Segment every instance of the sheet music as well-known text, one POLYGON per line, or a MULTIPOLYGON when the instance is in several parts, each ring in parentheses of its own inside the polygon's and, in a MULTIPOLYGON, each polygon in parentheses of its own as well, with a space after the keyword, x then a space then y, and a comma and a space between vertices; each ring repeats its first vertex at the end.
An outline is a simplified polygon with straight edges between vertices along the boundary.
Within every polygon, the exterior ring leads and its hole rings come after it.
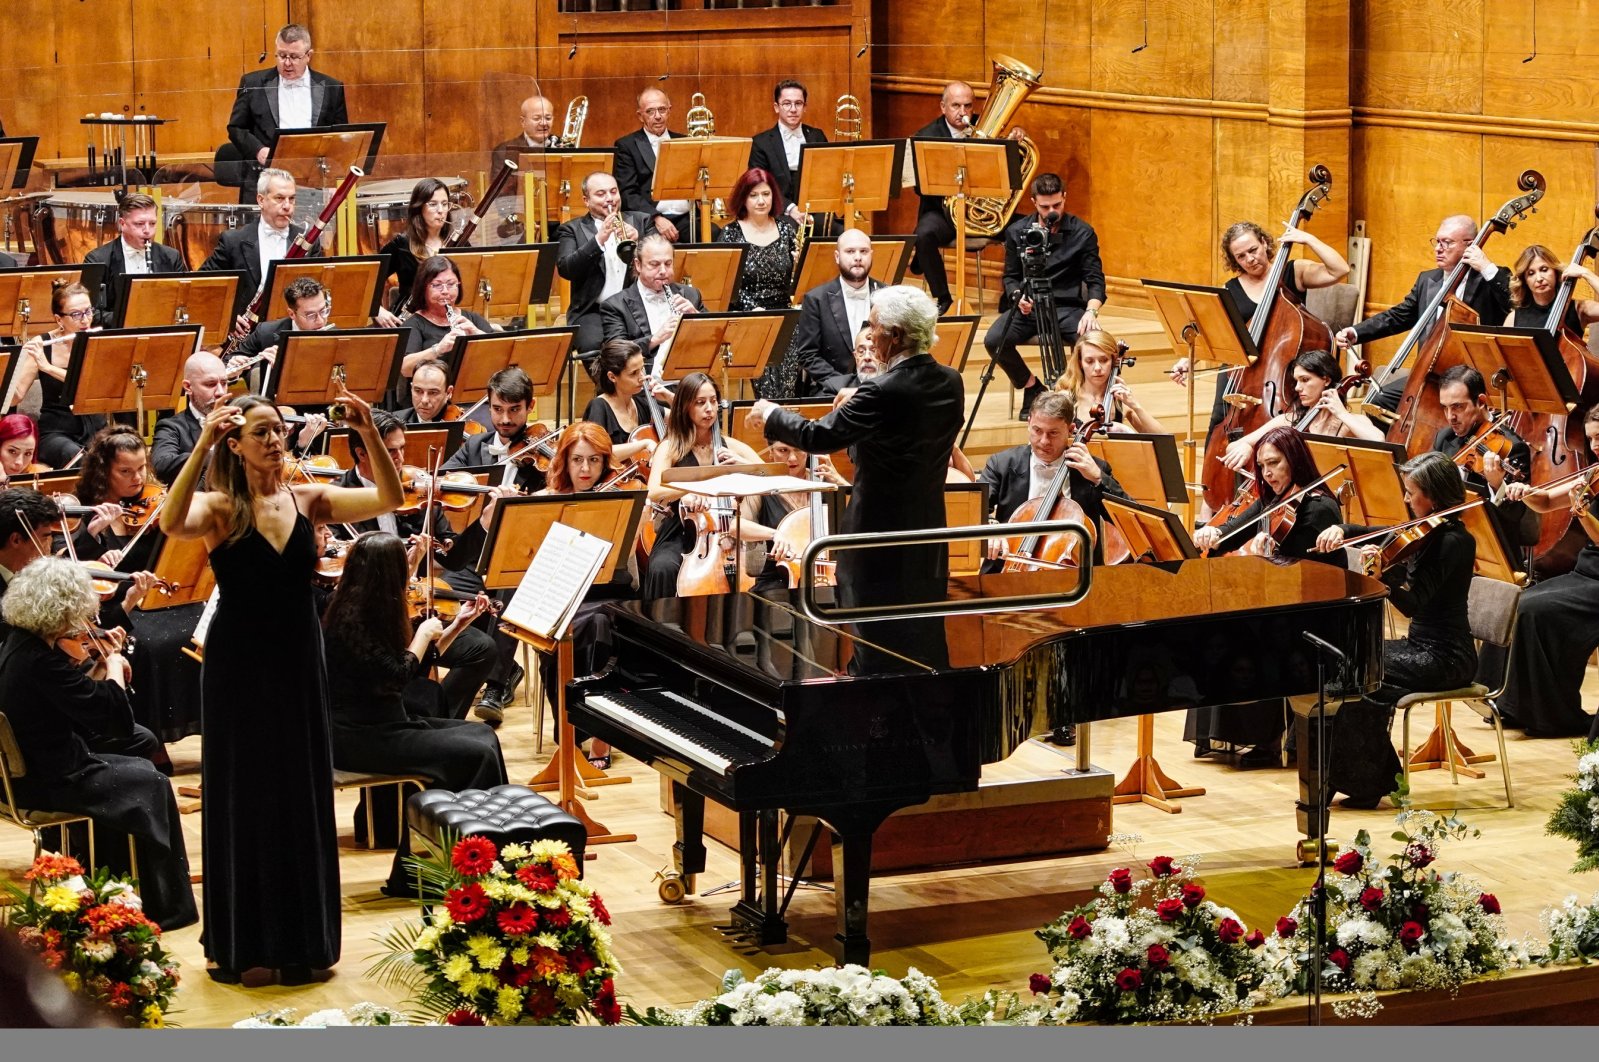
POLYGON ((220 592, 220 587, 214 587, 208 599, 191 637, 195 644, 203 648, 209 628, 218 607, 220 592))
POLYGON ((563 637, 579 605, 602 568, 611 548, 609 541, 557 522, 553 523, 503 613, 505 621, 537 635, 557 640, 563 637))
POLYGON ((759 476, 746 473, 731 473, 698 481, 673 481, 670 485, 688 493, 712 496, 730 496, 743 497, 763 495, 837 490, 834 484, 783 475, 759 476))

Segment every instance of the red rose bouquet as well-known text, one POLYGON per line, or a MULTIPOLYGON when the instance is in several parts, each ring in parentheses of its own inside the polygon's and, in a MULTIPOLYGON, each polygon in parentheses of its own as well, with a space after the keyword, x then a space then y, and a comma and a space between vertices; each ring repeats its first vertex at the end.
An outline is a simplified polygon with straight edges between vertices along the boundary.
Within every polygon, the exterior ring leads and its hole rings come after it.
POLYGON ((47 853, 40 855, 23 877, 32 885, 27 894, 7 882, 14 899, 7 921, 25 948, 38 954, 45 965, 58 972, 70 990, 106 1007, 127 1026, 164 1027, 179 982, 177 961, 162 947, 160 927, 145 917, 134 883, 125 877, 114 877, 104 868, 87 877, 83 867, 70 857, 47 853))
POLYGON ((389 951, 374 972, 410 990, 417 1020, 455 1025, 512 1024, 570 1025, 586 1019, 614 1025, 622 1019, 613 979, 621 971, 611 951, 610 916, 600 896, 579 879, 577 862, 565 843, 548 841, 499 847, 483 837, 472 836, 455 843, 447 859, 438 850, 412 861, 422 876, 429 909, 421 921, 392 929, 383 941, 389 951))

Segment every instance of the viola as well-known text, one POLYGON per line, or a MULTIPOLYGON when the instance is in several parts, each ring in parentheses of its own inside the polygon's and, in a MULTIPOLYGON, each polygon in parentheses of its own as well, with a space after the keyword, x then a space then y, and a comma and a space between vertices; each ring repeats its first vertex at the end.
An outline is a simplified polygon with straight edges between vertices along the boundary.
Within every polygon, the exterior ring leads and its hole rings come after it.
POLYGON ((1375 576, 1397 564, 1407 561, 1418 553, 1429 535, 1456 514, 1484 504, 1484 499, 1477 498, 1395 526, 1376 530, 1343 542, 1343 546, 1354 546, 1385 536, 1392 535, 1376 556, 1364 562, 1367 573, 1375 576))
MULTIPOLYGON (((1064 534, 1036 535, 1006 539, 1003 549, 1004 572, 1024 572, 1047 568, 1078 568, 1085 560, 1075 555, 1075 539, 1064 534)), ((1094 525, 1079 504, 1071 498, 1067 486, 1071 469, 1063 457, 1055 474, 1041 495, 1026 502, 1013 513, 1008 522, 1015 523, 1038 521, 1075 520, 1087 529, 1090 547, 1087 562, 1091 564, 1093 548, 1098 538, 1094 525)), ((1073 445, 1081 445, 1104 425, 1105 410, 1102 405, 1094 407, 1089 418, 1074 435, 1073 445)))
POLYGON ((647 458, 642 455, 617 468, 611 476, 593 488, 593 492, 604 492, 622 489, 627 490, 646 489, 648 484, 648 473, 647 458))
MULTIPOLYGON (((485 496, 497 493, 498 487, 478 482, 471 473, 460 471, 441 472, 433 478, 433 501, 448 512, 465 512, 485 496)), ((400 468, 404 495, 402 501, 394 511, 398 514, 408 514, 420 511, 428 500, 427 473, 421 468, 407 465, 400 468)))
POLYGON ((467 412, 451 401, 441 412, 438 419, 441 422, 447 422, 466 421, 463 425, 463 435, 479 435, 489 429, 479 421, 468 419, 467 412))
MULTIPOLYGON (((1356 387, 1369 382, 1371 378, 1370 364, 1362 359, 1356 364, 1354 372, 1344 377, 1333 386, 1341 401, 1347 406, 1350 392, 1356 387)), ((1309 426, 1322 410, 1313 404, 1294 426, 1295 430, 1302 433, 1307 431, 1309 426)))
MULTIPOLYGON (((1302 351, 1314 349, 1332 350, 1332 335, 1326 324, 1305 309, 1285 281, 1292 266, 1292 244, 1282 242, 1274 255, 1261 298, 1248 326, 1259 356, 1249 366, 1230 371, 1224 400, 1230 408, 1208 437, 1203 461, 1204 501, 1213 510, 1222 506, 1234 491, 1235 474, 1220 459, 1231 440, 1249 433, 1285 410, 1292 362, 1302 351)), ((1287 222, 1288 227, 1303 228, 1322 201, 1330 195, 1332 179, 1329 169, 1319 163, 1307 174, 1312 187, 1304 193, 1287 222)))
POLYGON ((1346 465, 1340 464, 1314 481, 1278 499, 1255 518, 1261 530, 1269 538, 1265 544, 1257 545, 1254 537, 1236 552, 1242 555, 1265 556, 1275 554, 1277 549, 1296 525, 1300 503, 1314 490, 1345 471, 1346 465))
POLYGON ((78 665, 103 662, 110 655, 124 652, 131 653, 134 643, 120 628, 110 631, 91 626, 58 639, 56 646, 78 665))
POLYGON ((332 479, 342 478, 344 471, 338 464, 337 459, 328 454, 324 454, 290 460, 284 479, 287 484, 310 483, 332 479))
MULTIPOLYGON (((78 565, 90 572, 92 589, 103 600, 108 600, 134 580, 135 576, 131 573, 118 571, 102 560, 77 560, 78 565)), ((165 595, 169 595, 177 588, 167 580, 156 578, 153 589, 165 595)))
POLYGON ((553 460, 560 433, 551 429, 542 422, 533 422, 527 429, 520 444, 508 452, 505 462, 523 467, 530 464, 541 472, 547 472, 553 460))
POLYGON ((1238 474, 1238 484, 1231 499, 1215 512, 1212 517, 1204 526, 1220 528, 1235 519, 1260 499, 1257 476, 1252 472, 1241 470, 1238 474))

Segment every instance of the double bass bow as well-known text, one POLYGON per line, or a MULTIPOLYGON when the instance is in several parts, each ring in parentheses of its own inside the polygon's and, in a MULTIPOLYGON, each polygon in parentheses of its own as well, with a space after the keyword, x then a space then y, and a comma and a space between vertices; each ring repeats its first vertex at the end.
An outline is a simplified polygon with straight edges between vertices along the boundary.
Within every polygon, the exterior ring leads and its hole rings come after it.
MULTIPOLYGON (((1469 268, 1463 256, 1443 278, 1442 283, 1417 316, 1416 322, 1395 354, 1374 382, 1379 389, 1415 354, 1415 359, 1386 437, 1388 441, 1404 444, 1410 457, 1428 450, 1445 421, 1438 393, 1438 376, 1450 365, 1443 362, 1450 324, 1478 324, 1480 316, 1455 294, 1469 268)), ((1546 180, 1537 170, 1524 170, 1516 182, 1524 193, 1512 198, 1481 226, 1471 245, 1480 249, 1495 232, 1506 232, 1532 212, 1545 193, 1546 180)))
MULTIPOLYGON (((1221 507, 1234 492, 1234 472, 1219 460, 1231 440, 1254 430, 1288 408, 1284 398, 1294 357, 1306 349, 1331 349, 1331 333, 1326 324, 1306 310, 1285 280, 1293 264, 1291 243, 1279 242, 1261 297, 1249 324, 1249 334, 1259 354, 1250 365, 1230 371, 1224 400, 1230 407, 1207 441, 1203 465, 1204 501, 1213 510, 1221 507)), ((1308 179, 1312 185, 1301 198, 1286 223, 1289 228, 1303 228, 1322 201, 1331 194, 1332 173, 1320 163, 1309 170, 1308 179)))

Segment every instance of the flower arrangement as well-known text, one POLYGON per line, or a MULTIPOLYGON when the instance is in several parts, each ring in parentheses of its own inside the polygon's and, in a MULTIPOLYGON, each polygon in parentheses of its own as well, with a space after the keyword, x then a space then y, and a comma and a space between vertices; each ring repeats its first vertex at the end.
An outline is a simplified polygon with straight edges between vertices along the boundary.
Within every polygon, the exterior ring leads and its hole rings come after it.
POLYGON ((177 961, 161 946, 161 929, 143 914, 141 901, 131 881, 101 868, 89 876, 75 858, 44 852, 23 876, 33 886, 27 893, 7 882, 14 903, 7 921, 24 947, 38 954, 46 966, 59 972, 70 990, 107 1008, 126 1025, 153 1028, 165 1026, 179 979, 177 961))
POLYGON ((911 967, 902 980, 855 964, 816 970, 768 969, 747 981, 741 971, 729 970, 722 980, 720 994, 681 1011, 650 1008, 641 1014, 629 1007, 628 1018, 642 1025, 709 1026, 944 1026, 968 1024, 961 1012, 944 1001, 934 980, 911 967))
MULTIPOLYGON (((1457 819, 1402 806, 1392 838, 1401 849, 1381 863, 1374 858, 1369 833, 1359 831, 1352 847, 1338 856, 1326 888, 1326 946, 1322 985, 1333 992, 1399 989, 1456 989, 1465 981, 1516 965, 1516 954, 1506 939, 1499 901, 1476 881, 1456 872, 1441 873, 1433 867, 1443 843, 1480 834, 1457 819)), ((1309 990, 1314 923, 1311 897, 1307 896, 1279 924, 1265 951, 1291 992, 1305 993, 1309 990)), ((1370 996, 1357 1005, 1356 1013, 1370 1013, 1376 1002, 1370 996)))
POLYGON ((410 1024, 403 1014, 387 1006, 370 1002, 363 1002, 344 1009, 334 1008, 317 1011, 302 1019, 297 1019, 297 1012, 291 1008, 259 1013, 235 1023, 233 1029, 287 1028, 376 1027, 403 1026, 410 1024))
POLYGON ((1225 1013, 1249 1009, 1280 991, 1262 957, 1263 932, 1249 930, 1234 912, 1211 901, 1195 876, 1199 859, 1159 856, 1148 863, 1149 878, 1137 880, 1129 867, 1112 870, 1093 901, 1067 912, 1038 932, 1056 963, 1049 974, 1033 974, 1029 985, 1034 994, 1045 997, 1041 1014, 1019 1014, 1011 1020, 1049 1024, 1069 1022, 1128 1023, 1159 1021, 1206 1021, 1225 1013))
POLYGON ((1548 939, 1546 952, 1538 958, 1544 964, 1576 963, 1584 965, 1599 960, 1599 892, 1585 905, 1579 904, 1576 895, 1568 896, 1559 908, 1545 908, 1541 920, 1548 939))
POLYGON ((1576 774, 1572 776, 1577 788, 1564 791, 1545 829, 1549 834, 1567 838, 1577 843, 1579 859, 1572 869, 1573 874, 1599 868, 1599 740, 1577 743, 1578 762, 1576 774))
POLYGON ((422 878, 423 903, 436 903, 420 922, 394 928, 382 940, 388 952, 373 972, 410 990, 418 1020, 456 1025, 511 1024, 571 1025, 589 1016, 607 1025, 622 1019, 613 981, 620 968, 611 951, 610 916, 599 894, 579 879, 578 866, 568 846, 558 840, 497 846, 485 837, 471 836, 454 843, 447 860, 438 848, 410 861, 422 878))

